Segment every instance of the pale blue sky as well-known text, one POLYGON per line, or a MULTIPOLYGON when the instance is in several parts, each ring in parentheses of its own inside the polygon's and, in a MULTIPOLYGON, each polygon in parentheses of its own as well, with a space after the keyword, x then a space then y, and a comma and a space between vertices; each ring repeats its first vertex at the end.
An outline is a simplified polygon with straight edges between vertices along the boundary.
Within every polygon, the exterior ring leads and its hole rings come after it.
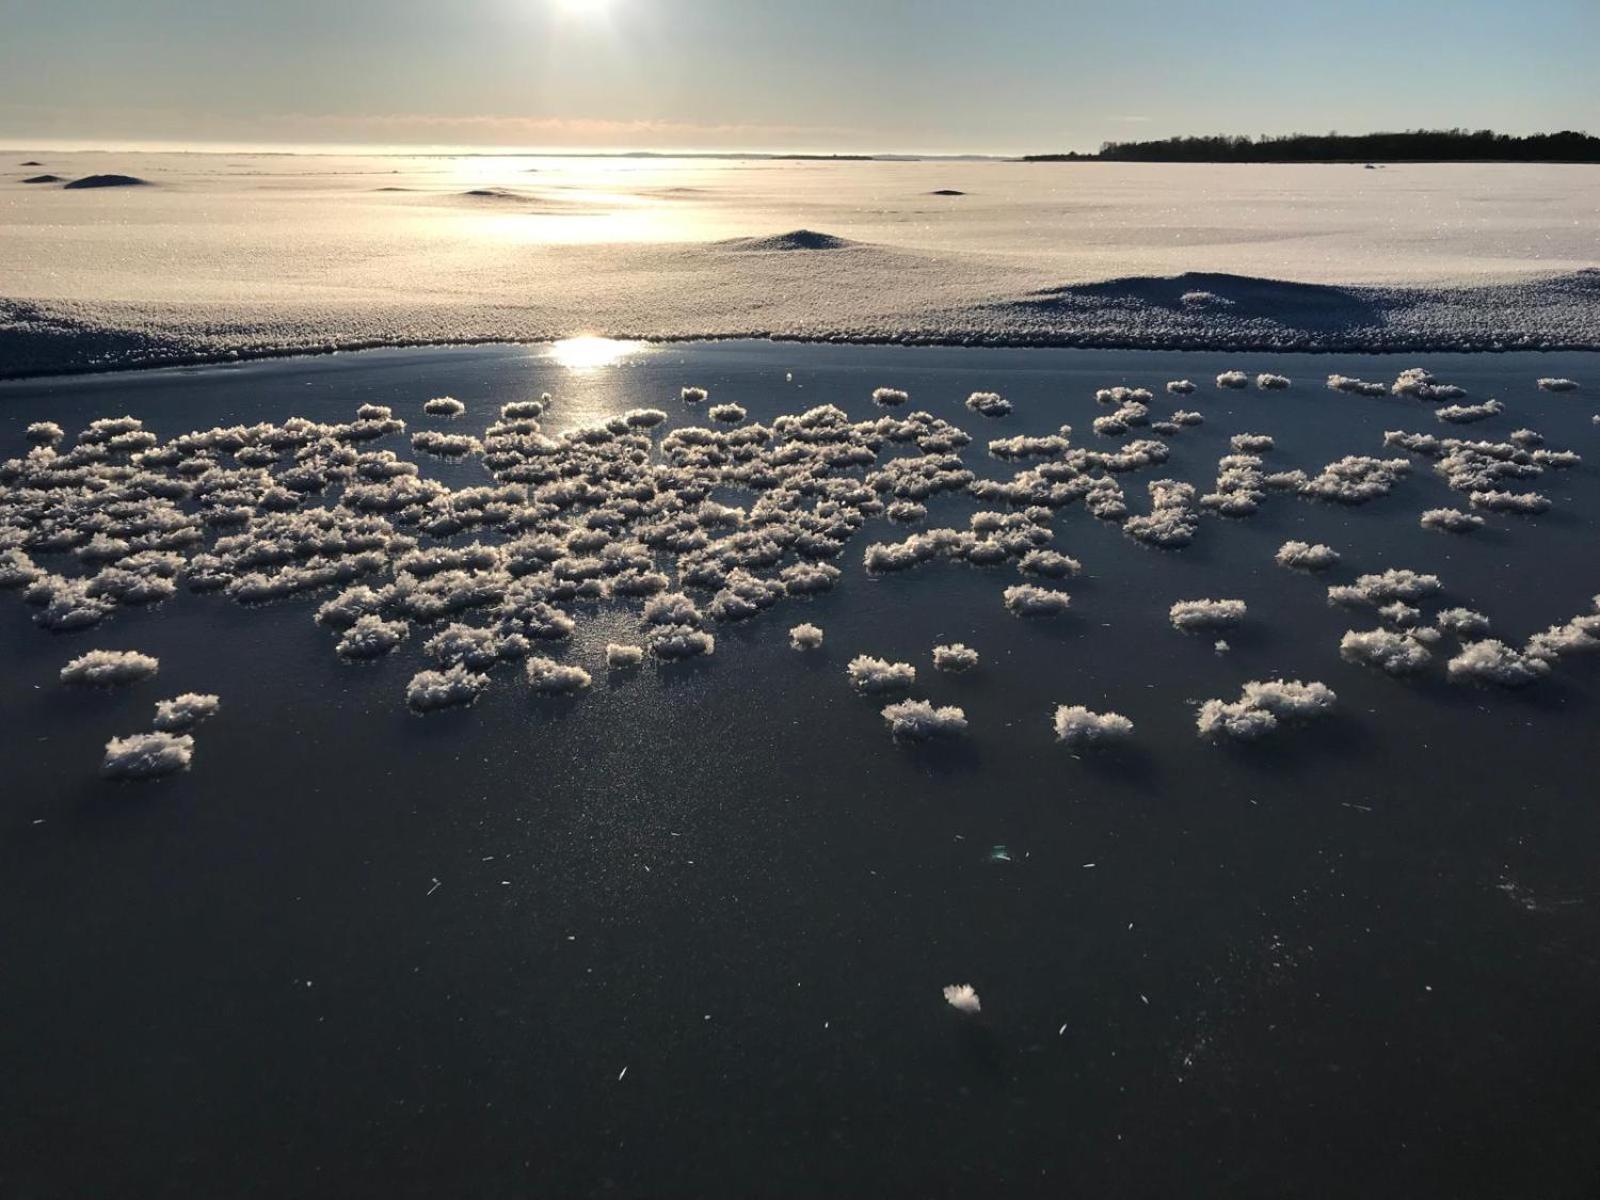
POLYGON ((998 153, 1096 147, 1102 140, 1203 132, 1357 131, 1456 124, 1515 132, 1577 127, 1600 133, 1600 88, 1593 69, 1600 42, 1600 0, 1113 0, 1107 3, 1037 0, 810 0, 789 4, 747 0, 0 0, 0 140, 14 145, 104 141, 544 147, 865 150, 998 153))

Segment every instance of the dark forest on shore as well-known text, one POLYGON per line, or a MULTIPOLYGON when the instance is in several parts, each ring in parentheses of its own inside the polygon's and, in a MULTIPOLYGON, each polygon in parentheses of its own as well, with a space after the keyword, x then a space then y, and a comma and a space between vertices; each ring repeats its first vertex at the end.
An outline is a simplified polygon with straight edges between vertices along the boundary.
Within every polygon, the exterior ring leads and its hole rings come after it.
POLYGON ((1220 135, 1179 137, 1145 141, 1105 142, 1096 154, 1062 153, 1023 156, 1029 162, 1090 161, 1161 162, 1313 162, 1336 161, 1600 162, 1600 138, 1573 131, 1517 136, 1482 130, 1449 129, 1342 135, 1337 133, 1273 135, 1259 137, 1220 135))

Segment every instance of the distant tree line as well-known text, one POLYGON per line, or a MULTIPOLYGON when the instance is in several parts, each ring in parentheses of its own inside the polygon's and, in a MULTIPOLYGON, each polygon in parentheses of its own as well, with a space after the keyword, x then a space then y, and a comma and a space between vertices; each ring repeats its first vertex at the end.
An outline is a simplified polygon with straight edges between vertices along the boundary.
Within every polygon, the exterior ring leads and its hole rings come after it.
POLYGON ((1573 131, 1517 136, 1456 128, 1447 130, 1416 130, 1349 135, 1332 132, 1325 135, 1300 134, 1252 136, 1195 136, 1131 142, 1105 142, 1095 155, 1072 153, 1023 156, 1025 161, 1274 162, 1358 161, 1441 161, 1600 162, 1600 138, 1573 131))

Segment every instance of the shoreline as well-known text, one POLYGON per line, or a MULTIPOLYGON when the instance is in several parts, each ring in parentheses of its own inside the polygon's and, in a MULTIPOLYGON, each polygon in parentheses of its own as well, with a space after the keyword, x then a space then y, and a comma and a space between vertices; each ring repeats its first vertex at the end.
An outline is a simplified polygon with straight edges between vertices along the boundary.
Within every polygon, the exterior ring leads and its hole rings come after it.
MULTIPOLYGON (((0 386, 41 381, 241 365, 387 351, 505 347, 549 347, 569 337, 581 336, 640 343, 653 347, 735 342, 806 346, 821 345, 944 349, 1133 351, 1174 354, 1229 353, 1385 356, 1390 355, 1447 354, 1471 355, 1600 353, 1600 334, 1592 343, 1523 345, 1511 344, 1448 344, 1426 341, 1375 346, 1370 344, 1300 345, 1267 342, 1194 340, 1175 344, 1108 339, 1033 339, 1002 336, 909 336, 772 334, 768 333, 683 334, 585 333, 560 336, 493 336, 457 339, 375 340, 345 345, 239 349, 208 354, 195 353, 95 364, 64 364, 10 372, 0 365, 0 386)), ((0 336, 0 355, 5 344, 0 336)))

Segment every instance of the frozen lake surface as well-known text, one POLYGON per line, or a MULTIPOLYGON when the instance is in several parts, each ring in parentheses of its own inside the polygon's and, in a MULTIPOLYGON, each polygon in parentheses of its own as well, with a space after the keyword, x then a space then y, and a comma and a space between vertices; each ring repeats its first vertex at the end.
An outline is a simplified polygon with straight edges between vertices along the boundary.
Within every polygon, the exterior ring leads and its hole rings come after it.
MULTIPOLYGON (((388 405, 411 429, 482 435, 504 404, 552 393, 543 432, 554 437, 645 406, 669 414, 653 442, 706 419, 678 391, 697 385, 761 423, 828 403, 865 422, 881 385, 975 437, 961 460, 982 479, 1006 480, 1030 465, 989 457, 986 441, 1076 426, 1071 444, 1111 452, 1151 433, 1098 437, 1096 388, 1147 387, 1153 421, 1188 408, 1206 420, 1165 437, 1169 460, 1119 478, 1136 513, 1163 476, 1210 490, 1234 434, 1270 434, 1265 470, 1316 472, 1346 454, 1415 460, 1389 494, 1355 507, 1269 491, 1254 516, 1231 520, 1201 509, 1192 545, 1161 551, 1073 504, 1053 513, 1050 546, 1083 562, 1061 619, 1017 619, 1000 602, 1018 570, 940 561, 885 575, 864 570, 863 550, 1007 505, 941 494, 909 528, 872 516, 839 558, 837 587, 716 628, 711 658, 609 674, 604 644, 639 640, 636 603, 577 603, 578 632, 552 654, 595 677, 581 697, 536 697, 511 663, 472 708, 413 716, 403 698, 427 631, 375 663, 344 663, 312 613, 334 590, 261 606, 187 592, 70 635, 45 633, 15 594, 0 596, 0 685, 8 779, 0 820, 6 986, 0 990, 0 1179, 9 1195, 918 1194, 1588 1196, 1600 1171, 1593 1116, 1600 933, 1597 660, 1572 654, 1525 690, 1448 682, 1449 638, 1421 673, 1405 680, 1341 658, 1342 634, 1378 624, 1372 609, 1330 606, 1326 590, 1393 567, 1438 575, 1443 590, 1417 601, 1428 624, 1448 605, 1481 610, 1511 646, 1592 608, 1599 584, 1594 354, 1427 355, 1419 364, 1504 411, 1461 428, 1435 420, 1436 403, 1328 391, 1328 372, 1388 382, 1411 361, 1387 357, 720 344, 559 356, 540 346, 409 350, 0 386, 0 459, 23 454, 27 425, 131 414, 162 440, 218 425, 349 420, 361 404, 388 405), (1497 514, 1463 537, 1421 527, 1422 510, 1467 506, 1426 458, 1383 444, 1388 429, 1500 442, 1521 426, 1587 461, 1516 485, 1551 500, 1543 516, 1497 514), (98 777, 105 740, 148 727, 154 701, 188 690, 222 696, 183 774, 135 785, 98 777), (1276 677, 1324 682, 1338 694, 1333 712, 1254 744, 1215 744, 1196 735, 1196 704, 1276 677), (915 664, 918 696, 965 709, 969 730, 951 741, 901 745, 844 670, 856 653, 915 664), (61 666, 89 648, 140 650, 161 660, 157 678, 110 691, 62 687, 61 666), (1062 703, 1127 714, 1137 730, 1125 747, 1076 755, 1055 741, 1050 715, 1062 703), (1173 602, 1208 596, 1248 602, 1225 653, 1168 621, 1173 602), (1322 576, 1273 564, 1285 540, 1330 544, 1343 560, 1322 576), (1218 389, 1213 377, 1229 368, 1292 378, 1284 391, 1218 389), (935 672, 930 648, 956 641, 980 652, 971 674, 935 672), (786 631, 803 620, 826 630, 819 652, 792 651, 786 631), (953 982, 976 987, 982 1013, 958 1013, 940 995, 953 982), (963 405, 982 389, 1013 402, 997 421, 963 405), (424 415, 424 401, 449 394, 467 406, 456 421, 424 415), (1579 380, 1578 392, 1539 391, 1540 376, 1579 380)), ((480 459, 445 465, 393 435, 376 442, 455 489, 491 482, 480 459)))
POLYGON ((395 157, 198 154, 17 154, 0 169, 0 376, 375 345, 553 339, 580 334, 662 338, 759 336, 827 340, 1279 349, 1595 348, 1600 320, 1600 168, 1586 165, 1497 164, 1277 165, 395 157), (121 173, 149 185, 76 189, 23 181, 43 171, 66 180, 121 173))

